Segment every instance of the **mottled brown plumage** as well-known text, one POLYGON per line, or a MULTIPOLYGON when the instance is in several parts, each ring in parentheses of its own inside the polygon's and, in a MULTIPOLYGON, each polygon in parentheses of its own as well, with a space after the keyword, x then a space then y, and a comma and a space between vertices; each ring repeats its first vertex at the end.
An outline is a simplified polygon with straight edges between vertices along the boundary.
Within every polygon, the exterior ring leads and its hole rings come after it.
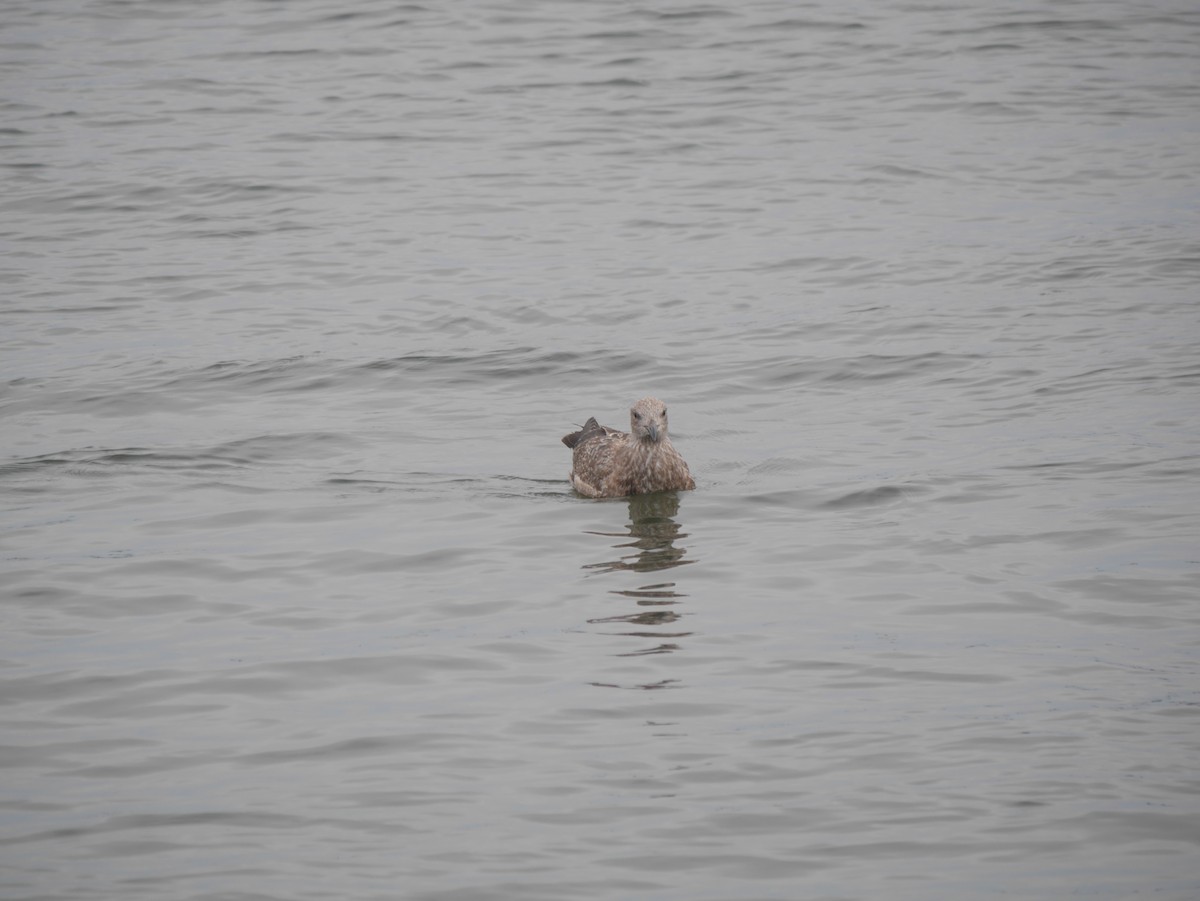
POLYGON ((631 409, 631 432, 627 433, 599 425, 595 418, 589 418, 581 430, 562 437, 563 443, 573 451, 573 464, 568 478, 576 491, 590 498, 615 497, 664 491, 692 489, 696 486, 686 463, 672 445, 668 436, 666 406, 656 398, 649 397, 639 400, 631 409))

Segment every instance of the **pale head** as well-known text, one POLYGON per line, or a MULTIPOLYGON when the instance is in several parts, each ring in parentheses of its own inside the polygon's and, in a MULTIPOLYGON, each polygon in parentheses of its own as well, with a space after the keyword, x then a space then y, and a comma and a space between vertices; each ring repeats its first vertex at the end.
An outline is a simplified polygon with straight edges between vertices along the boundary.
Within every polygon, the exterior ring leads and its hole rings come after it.
POLYGON ((667 408, 661 401, 652 397, 647 397, 636 402, 631 409, 631 434, 639 440, 658 443, 667 438, 667 408))

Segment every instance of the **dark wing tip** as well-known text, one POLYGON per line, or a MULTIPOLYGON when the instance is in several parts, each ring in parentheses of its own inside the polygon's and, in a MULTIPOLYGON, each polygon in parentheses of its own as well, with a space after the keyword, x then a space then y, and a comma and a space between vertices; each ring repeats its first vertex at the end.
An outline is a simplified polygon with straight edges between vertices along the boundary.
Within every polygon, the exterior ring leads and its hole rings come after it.
POLYGON ((598 434, 603 434, 603 429, 598 423, 594 417, 590 417, 581 430, 564 436, 561 440, 568 448, 573 448, 583 441, 598 434))

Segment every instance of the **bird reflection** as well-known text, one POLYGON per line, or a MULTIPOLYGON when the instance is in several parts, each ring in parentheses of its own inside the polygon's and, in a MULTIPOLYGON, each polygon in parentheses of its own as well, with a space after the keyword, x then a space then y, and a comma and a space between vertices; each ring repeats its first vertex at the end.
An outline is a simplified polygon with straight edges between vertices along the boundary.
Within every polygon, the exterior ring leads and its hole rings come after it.
POLYGON ((646 495, 635 495, 628 498, 629 522, 625 533, 591 532, 606 537, 630 538, 634 540, 615 545, 617 549, 632 548, 636 550, 616 560, 585 565, 584 568, 605 571, 618 571, 653 572, 688 564, 694 561, 684 559, 686 549, 675 546, 674 541, 687 537, 673 517, 678 514, 679 498, 673 491, 646 495))
MULTIPOLYGON (((676 545, 677 541, 687 537, 674 517, 678 514, 680 502, 676 493, 657 493, 628 497, 629 519, 625 532, 593 532, 589 533, 623 540, 612 546, 620 552, 618 559, 585 565, 584 569, 605 573, 619 572, 652 573, 668 570, 695 562, 686 558, 686 549, 676 545)), ((652 639, 655 645, 622 653, 617 656, 628 657, 670 653, 681 649, 676 640, 692 635, 691 631, 673 631, 673 627, 684 614, 670 608, 678 604, 685 595, 676 591, 676 582, 658 581, 628 589, 612 590, 610 594, 633 600, 639 609, 626 613, 589 619, 589 624, 619 624, 628 628, 611 634, 652 639)), ((649 690, 670 687, 676 680, 671 679, 635 687, 649 690)))

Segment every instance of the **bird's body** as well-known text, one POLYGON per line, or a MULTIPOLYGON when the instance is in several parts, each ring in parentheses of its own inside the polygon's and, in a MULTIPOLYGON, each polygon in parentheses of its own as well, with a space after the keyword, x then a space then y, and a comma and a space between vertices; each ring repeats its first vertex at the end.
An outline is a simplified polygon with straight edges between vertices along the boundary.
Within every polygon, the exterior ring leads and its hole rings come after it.
POLYGON ((668 436, 666 406, 654 398, 642 398, 631 409, 631 429, 629 433, 599 425, 594 417, 589 419, 581 430, 563 437, 562 442, 573 451, 572 467, 569 477, 571 484, 579 493, 591 498, 616 497, 665 491, 694 489, 695 484, 686 463, 672 445, 668 436))

